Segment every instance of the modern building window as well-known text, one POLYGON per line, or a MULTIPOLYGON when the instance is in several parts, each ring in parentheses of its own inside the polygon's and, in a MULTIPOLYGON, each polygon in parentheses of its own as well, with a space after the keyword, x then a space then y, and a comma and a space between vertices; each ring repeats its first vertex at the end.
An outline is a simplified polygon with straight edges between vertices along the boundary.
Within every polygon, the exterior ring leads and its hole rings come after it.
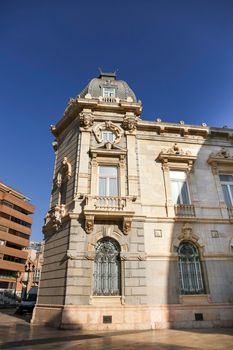
POLYGON ((201 265, 198 250, 195 245, 187 241, 183 241, 180 245, 178 249, 179 262, 179 266, 180 286, 181 294, 200 294, 204 293, 204 286, 202 276, 201 265))
POLYGON ((118 196, 118 170, 116 166, 99 166, 99 195, 102 196, 118 196))
POLYGON ((188 205, 190 204, 190 199, 187 182, 186 176, 186 172, 182 171, 170 171, 171 187, 172 191, 172 195, 173 201, 175 204, 188 205))
POLYGON ((225 203, 227 206, 233 206, 233 175, 221 174, 223 175, 219 175, 222 188, 224 197, 225 203))
POLYGON ((110 97, 114 98, 115 96, 115 88, 109 87, 104 87, 103 90, 103 97, 110 97))
POLYGON ((111 131, 103 131, 102 134, 102 141, 105 142, 114 142, 115 138, 116 138, 115 134, 111 131))
POLYGON ((120 250, 120 246, 115 240, 111 239, 106 239, 104 238, 97 242, 96 249, 96 254, 94 262, 94 286, 93 295, 104 295, 106 296, 111 295, 120 295, 121 285, 121 277, 120 250))

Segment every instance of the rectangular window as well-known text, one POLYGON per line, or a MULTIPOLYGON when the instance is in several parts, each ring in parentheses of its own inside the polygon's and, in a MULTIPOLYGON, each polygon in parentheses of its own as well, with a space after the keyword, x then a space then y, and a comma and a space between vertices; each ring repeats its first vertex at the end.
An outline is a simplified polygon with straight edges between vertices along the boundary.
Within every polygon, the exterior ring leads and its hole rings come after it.
POLYGON ((176 204, 185 204, 189 205, 190 204, 190 200, 187 182, 186 176, 186 172, 180 171, 170 171, 170 175, 171 183, 172 194, 173 202, 176 204))
POLYGON ((102 134, 102 138, 103 142, 114 142, 115 138, 115 134, 113 132, 109 131, 103 131, 102 134))
POLYGON ((116 166, 99 166, 99 195, 102 196, 118 196, 118 179, 117 172, 118 174, 117 168, 116 166))
POLYGON ((222 188, 224 197, 225 203, 227 206, 233 206, 233 175, 221 174, 223 175, 219 175, 222 188))
POLYGON ((115 88, 110 87, 107 87, 103 88, 103 97, 110 97, 114 98, 115 96, 115 88))

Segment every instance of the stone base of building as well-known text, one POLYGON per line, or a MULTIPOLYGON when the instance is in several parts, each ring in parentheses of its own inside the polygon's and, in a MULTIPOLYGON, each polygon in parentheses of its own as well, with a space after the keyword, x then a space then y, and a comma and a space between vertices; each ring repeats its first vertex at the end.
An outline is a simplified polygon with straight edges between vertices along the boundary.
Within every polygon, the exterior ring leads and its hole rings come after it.
POLYGON ((233 304, 191 305, 184 305, 178 304, 176 305, 123 305, 119 306, 103 305, 69 305, 65 306, 57 305, 37 305, 34 310, 31 323, 34 325, 48 325, 59 328, 68 329, 97 330, 103 331, 110 330, 138 330, 151 329, 174 328, 206 328, 233 327, 233 304))

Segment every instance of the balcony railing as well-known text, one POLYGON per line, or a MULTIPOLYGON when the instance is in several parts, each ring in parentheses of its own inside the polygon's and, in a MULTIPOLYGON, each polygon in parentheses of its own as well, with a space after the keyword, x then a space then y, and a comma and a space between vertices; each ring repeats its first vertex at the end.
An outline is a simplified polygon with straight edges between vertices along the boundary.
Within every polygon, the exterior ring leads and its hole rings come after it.
POLYGON ((233 219, 233 206, 228 206, 227 208, 228 214, 230 219, 233 219))
POLYGON ((111 103, 115 103, 116 101, 117 100, 113 97, 103 97, 102 101, 104 102, 111 103))
POLYGON ((180 217, 195 217, 195 209, 194 205, 182 204, 178 204, 180 205, 175 205, 174 208, 175 212, 175 216, 180 217))
POLYGON ((97 210, 116 211, 123 211, 126 206, 127 203, 125 202, 127 201, 126 197, 110 196, 97 196, 89 197, 88 195, 87 200, 87 206, 90 206, 97 210))

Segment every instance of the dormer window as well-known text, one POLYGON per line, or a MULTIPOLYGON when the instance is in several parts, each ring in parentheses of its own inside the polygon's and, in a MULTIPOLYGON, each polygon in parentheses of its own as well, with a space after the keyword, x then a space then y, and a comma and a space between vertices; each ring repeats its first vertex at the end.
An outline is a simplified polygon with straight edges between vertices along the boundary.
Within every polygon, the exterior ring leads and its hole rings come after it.
POLYGON ((115 98, 115 88, 109 87, 104 87, 103 90, 103 97, 110 97, 115 98))
POLYGON ((114 133, 111 131, 103 131, 102 134, 102 140, 104 143, 109 142, 113 143, 114 142, 116 137, 114 133))

